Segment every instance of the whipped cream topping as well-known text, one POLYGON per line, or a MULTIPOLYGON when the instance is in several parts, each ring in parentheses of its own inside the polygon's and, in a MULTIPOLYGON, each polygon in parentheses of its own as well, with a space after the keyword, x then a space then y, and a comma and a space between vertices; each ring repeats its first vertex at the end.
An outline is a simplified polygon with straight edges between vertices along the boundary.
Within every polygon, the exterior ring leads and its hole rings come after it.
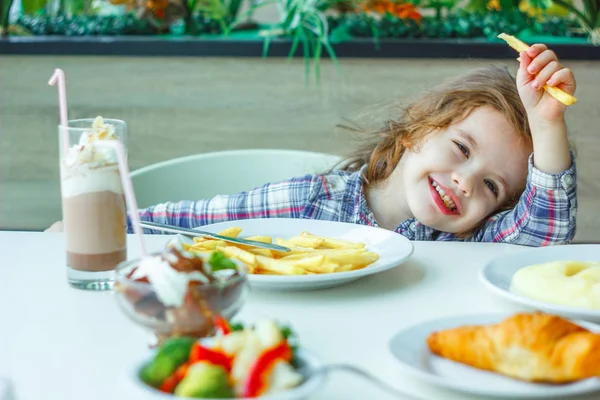
POLYGON ((147 277, 153 287, 158 298, 166 307, 179 307, 183 305, 189 281, 199 281, 204 283, 208 283, 206 276, 199 272, 180 272, 174 269, 169 262, 160 256, 152 256, 142 259, 138 267, 132 275, 132 279, 137 279, 147 277))
POLYGON ((63 197, 72 197, 87 193, 109 191, 122 195, 123 191, 117 163, 117 155, 113 149, 96 146, 99 141, 118 140, 113 125, 105 123, 101 116, 95 118, 91 127, 80 135, 78 144, 70 147, 61 166, 61 192, 63 197))
POLYGON ((112 124, 105 123, 102 116, 96 117, 89 130, 84 131, 80 136, 79 143, 69 148, 68 154, 64 156, 66 167, 74 167, 80 164, 89 164, 98 167, 108 164, 117 164, 117 156, 113 149, 99 147, 94 145, 100 141, 117 140, 115 128, 112 124))
POLYGON ((117 165, 111 165, 101 168, 90 168, 88 164, 84 164, 73 170, 66 171, 61 170, 62 179, 61 184, 61 193, 63 198, 68 198, 89 193, 106 191, 110 191, 120 195, 124 193, 121 182, 119 170, 117 165))

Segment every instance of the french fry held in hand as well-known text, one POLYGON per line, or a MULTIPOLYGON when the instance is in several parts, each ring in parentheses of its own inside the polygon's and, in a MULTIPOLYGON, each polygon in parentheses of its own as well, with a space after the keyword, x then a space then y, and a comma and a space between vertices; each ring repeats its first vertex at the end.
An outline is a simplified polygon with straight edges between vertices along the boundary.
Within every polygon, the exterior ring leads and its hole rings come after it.
MULTIPOLYGON (((344 240, 313 235, 307 232, 302 232, 301 235, 287 239, 277 238, 273 239, 268 236, 253 236, 246 239, 270 243, 276 243, 290 248, 291 252, 281 252, 225 242, 221 240, 206 238, 194 238, 194 245, 183 245, 187 251, 199 253, 206 253, 216 250, 222 251, 226 256, 238 259, 247 265, 251 274, 280 275, 302 275, 323 274, 352 271, 363 268, 377 261, 380 257, 376 253, 367 251, 364 243, 353 242, 344 240)), ((236 237, 241 233, 242 229, 238 227, 232 227, 218 233, 223 236, 236 237)))
MULTIPOLYGON (((542 87, 554 98, 558 101, 567 106, 572 105, 576 103, 577 99, 573 96, 556 87, 545 85, 542 87)), ((515 50, 520 53, 528 50, 530 46, 513 36, 509 35, 505 33, 501 33, 497 37, 507 42, 508 45, 515 50)))

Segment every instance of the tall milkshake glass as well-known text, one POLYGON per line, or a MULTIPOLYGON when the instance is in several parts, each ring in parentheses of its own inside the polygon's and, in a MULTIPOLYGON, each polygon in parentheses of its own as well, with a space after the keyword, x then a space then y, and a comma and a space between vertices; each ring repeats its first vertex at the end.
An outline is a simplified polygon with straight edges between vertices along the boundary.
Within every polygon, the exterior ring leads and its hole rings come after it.
POLYGON ((59 125, 61 193, 63 218, 66 243, 67 275, 69 283, 74 287, 87 290, 110 290, 114 284, 115 266, 127 258, 126 242, 127 218, 125 197, 118 165, 118 156, 112 147, 101 145, 107 141, 118 140, 126 147, 127 135, 127 125, 124 121, 98 118, 92 119, 68 120, 68 126, 59 125))

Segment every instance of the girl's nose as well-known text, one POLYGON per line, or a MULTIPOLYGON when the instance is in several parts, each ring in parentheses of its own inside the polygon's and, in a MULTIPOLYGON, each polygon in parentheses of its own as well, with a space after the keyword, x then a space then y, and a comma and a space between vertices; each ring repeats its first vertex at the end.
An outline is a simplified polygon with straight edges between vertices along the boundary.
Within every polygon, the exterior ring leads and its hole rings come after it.
POLYGON ((472 195, 474 188, 473 180, 471 176, 466 174, 462 175, 456 173, 452 175, 452 180, 460 191, 465 197, 469 197, 472 195))

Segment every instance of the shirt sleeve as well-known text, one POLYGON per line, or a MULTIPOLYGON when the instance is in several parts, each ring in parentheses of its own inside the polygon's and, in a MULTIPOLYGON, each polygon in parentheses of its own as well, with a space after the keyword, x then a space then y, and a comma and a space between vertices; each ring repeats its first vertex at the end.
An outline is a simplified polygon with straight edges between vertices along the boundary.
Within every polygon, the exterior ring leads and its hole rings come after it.
POLYGON ((576 225, 577 200, 576 185, 576 168, 574 155, 571 151, 572 164, 569 169, 557 174, 548 174, 537 169, 533 164, 533 153, 529 159, 529 170, 526 188, 515 208, 495 215, 488 220, 484 225, 469 241, 496 242, 533 246, 543 246, 568 243, 575 237, 576 225))
MULTIPOLYGON (((321 181, 317 176, 308 175, 276 183, 269 183, 249 191, 231 195, 220 195, 210 199, 191 201, 169 202, 155 205, 139 211, 140 220, 167 224, 180 227, 191 228, 209 224, 233 220, 256 218, 300 218, 309 200, 318 189, 318 185, 321 181)), ((160 234, 164 232, 144 228, 144 233, 151 233, 160 234)), ((128 216, 128 233, 133 232, 130 218, 128 216)))

